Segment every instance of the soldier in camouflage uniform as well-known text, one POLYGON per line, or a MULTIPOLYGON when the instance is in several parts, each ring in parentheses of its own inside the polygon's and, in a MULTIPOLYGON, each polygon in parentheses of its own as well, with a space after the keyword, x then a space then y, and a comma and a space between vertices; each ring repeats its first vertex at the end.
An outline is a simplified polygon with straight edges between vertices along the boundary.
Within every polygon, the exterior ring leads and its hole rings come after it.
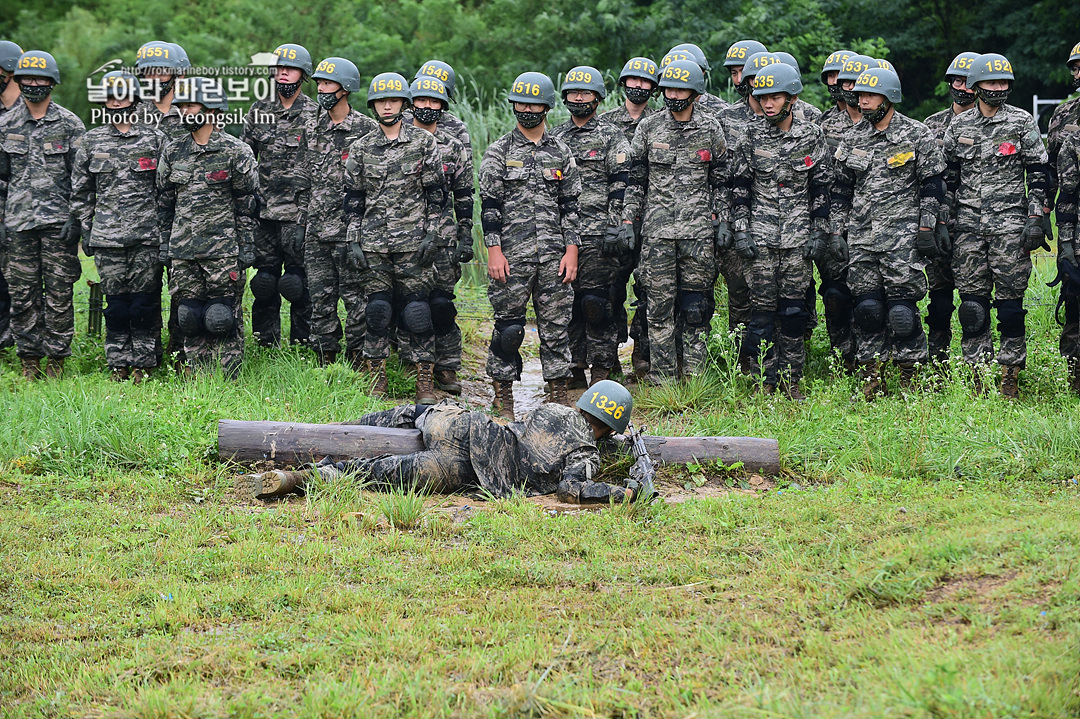
POLYGON ((432 283, 432 265, 438 250, 438 228, 447 203, 445 181, 436 140, 431 134, 401 121, 410 97, 409 83, 398 73, 383 73, 373 78, 368 90, 368 103, 380 123, 380 131, 367 134, 350 146, 345 175, 345 211, 348 216, 347 238, 351 260, 363 271, 362 281, 367 295, 364 356, 376 377, 374 393, 384 396, 387 390, 386 363, 390 349, 389 333, 397 295, 402 308, 398 315, 403 360, 417 364, 416 403, 434 404, 434 331, 429 300, 432 283))
MULTIPOLYGON (((635 310, 633 318, 627 328, 628 315, 626 310, 627 286, 640 258, 640 217, 633 224, 639 241, 635 250, 621 255, 613 305, 616 325, 619 329, 619 343, 625 342, 629 338, 633 339, 632 363, 635 374, 642 377, 649 371, 649 355, 646 317, 647 299, 644 286, 638 278, 634 278, 635 310)), ((648 58, 635 56, 626 62, 619 76, 619 83, 623 88, 625 98, 623 106, 600 114, 600 120, 613 123, 623 131, 628 143, 632 142, 633 135, 642 119, 659 112, 648 104, 650 98, 655 94, 657 85, 657 65, 648 58)))
POLYGON ((71 173, 78 142, 86 130, 80 118, 50 99, 53 87, 61 81, 55 58, 42 51, 29 51, 20 56, 13 74, 24 101, 0 117, 0 245, 7 252, 3 272, 11 288, 11 327, 26 379, 39 377, 41 357, 49 357, 45 372, 52 377, 61 376, 74 331, 73 285, 82 272, 77 254, 80 226, 70 209, 71 173))
POLYGON ((332 364, 340 350, 343 335, 350 363, 356 370, 361 370, 366 306, 361 274, 349 260, 345 223, 341 210, 345 167, 351 145, 379 127, 374 120, 349 106, 349 96, 361 89, 360 75, 355 65, 345 58, 329 57, 318 64, 312 77, 318 84, 318 103, 320 107, 313 132, 308 135, 306 162, 311 184, 308 206, 300 209, 308 219, 304 260, 312 306, 310 343, 324 365, 332 364), (339 298, 344 306, 346 315, 344 333, 338 314, 339 298))
POLYGON ((1058 265, 1061 282, 1059 308, 1064 304, 1064 323, 1059 343, 1060 353, 1066 358, 1071 392, 1080 396, 1080 263, 1077 259, 1077 247, 1078 205, 1080 201, 1080 132, 1072 132, 1066 136, 1058 150, 1057 161, 1057 177, 1060 189, 1057 206, 1058 238, 1058 265))
MULTIPOLYGON (((410 454, 355 459, 334 464, 329 456, 311 468, 325 481, 337 481, 345 474, 360 475, 366 488, 447 493, 479 490, 501 499, 521 493, 533 495, 557 493, 560 500, 571 502, 622 502, 652 494, 651 487, 642 488, 631 479, 620 486, 591 480, 600 470, 599 441, 614 432, 626 430, 633 401, 628 392, 619 384, 609 381, 596 384, 597 393, 619 398, 620 421, 590 405, 584 395, 575 408, 547 402, 520 421, 502 426, 483 413, 473 411, 449 398, 432 407, 406 405, 362 416, 347 423, 352 425, 421 430, 425 450, 410 454)), ((312 472, 271 472, 250 477, 254 498, 267 499, 305 490, 312 472)))
POLYGON ((910 387, 917 365, 928 361, 927 342, 916 304, 926 295, 925 259, 940 253, 936 229, 945 191, 942 175, 945 168, 940 149, 925 126, 894 109, 901 98, 900 80, 892 70, 873 68, 862 71, 853 87, 865 119, 847 133, 835 153, 835 183, 832 194, 836 226, 845 231, 850 253, 848 281, 853 296, 855 349, 866 400, 888 391, 881 374, 881 364, 891 358, 901 369, 901 386, 910 387))
POLYGON ((80 222, 84 253, 94 257, 107 303, 104 311, 106 360, 114 379, 141 382, 147 370, 157 365, 160 339, 160 271, 155 178, 158 158, 165 142, 164 134, 149 126, 137 124, 137 80, 132 76, 115 70, 103 76, 102 89, 109 123, 92 129, 83 136, 72 171, 72 212, 80 222))
POLYGON ((631 245, 634 241, 632 223, 635 217, 643 216, 643 244, 640 270, 649 296, 648 319, 651 359, 649 381, 661 382, 680 374, 692 375, 703 372, 707 358, 706 341, 713 304, 717 226, 726 229, 730 218, 730 192, 724 129, 714 115, 694 110, 694 100, 704 89, 704 75, 696 63, 676 59, 663 69, 659 83, 667 109, 641 122, 632 145, 632 162, 624 206, 621 238, 631 245), (681 347, 683 364, 681 373, 676 360, 681 347))
MULTIPOLYGON (((1049 206, 1053 207, 1053 201, 1057 193, 1058 183, 1056 178, 1057 160, 1060 149, 1068 136, 1080 131, 1080 96, 1065 101, 1055 109, 1049 122, 1047 138, 1047 148, 1050 167, 1052 184, 1047 197, 1049 206)), ((1067 62, 1072 77, 1071 88, 1073 92, 1080 89, 1080 42, 1071 49, 1067 62)))
POLYGON ((747 260, 752 312, 744 342, 756 376, 763 381, 762 388, 770 395, 780 384, 788 397, 797 401, 805 399, 799 387, 806 356, 804 335, 809 317, 806 296, 813 272, 811 260, 825 255, 829 230, 829 184, 831 178, 828 147, 822 130, 810 120, 796 118, 793 111, 803 87, 798 73, 787 64, 775 64, 757 73, 754 92, 763 106, 766 122, 751 124, 734 149, 732 161, 733 226, 736 250, 747 260), (764 353, 764 368, 757 365, 764 353))
MULTIPOLYGON (((0 41, 0 123, 5 114, 22 102, 18 83, 12 81, 13 74, 22 51, 18 45, 9 41, 0 41)), ((14 346, 14 339, 10 326, 10 318, 11 300, 7 281, 3 273, 5 249, 0 246, 0 350, 14 346)))
MULTIPOLYGON (((450 65, 440 60, 429 60, 420 67, 414 76, 414 80, 426 77, 437 79, 443 83, 449 100, 453 102, 456 85, 456 73, 450 65)), ((448 110, 444 110, 438 123, 441 133, 454 138, 464 147, 471 157, 472 152, 471 139, 467 126, 462 120, 448 110)), ((403 117, 403 122, 411 125, 413 109, 407 109, 403 117)))
POLYGON ((836 104, 822 113, 815 121, 823 130, 832 152, 837 148, 844 133, 863 118, 857 105, 848 105, 839 77, 847 62, 856 53, 846 50, 837 50, 829 55, 820 73, 821 82, 828 88, 829 96, 836 104))
POLYGON ((1008 59, 993 53, 976 57, 966 84, 978 94, 977 109, 955 117, 945 133, 943 149, 948 166, 946 178, 956 230, 952 267, 960 297, 959 317, 962 330, 961 344, 964 360, 973 365, 988 362, 993 354, 990 313, 993 294, 1002 342, 996 360, 1003 368, 1001 390, 1004 397, 1018 397, 1018 376, 1027 359, 1024 299, 1032 267, 1029 253, 1044 244, 1046 236, 1052 237, 1047 196, 1050 183, 1047 154, 1032 115, 1005 103, 1014 77, 1008 59))
POLYGON ((566 405, 571 358, 568 333, 573 303, 572 283, 577 277, 579 236, 578 199, 582 189, 580 175, 571 148, 546 131, 545 117, 556 102, 554 86, 546 75, 529 71, 517 77, 507 99, 513 104, 517 127, 491 144, 483 155, 479 175, 484 242, 488 248, 489 298, 496 317, 486 367, 494 387, 493 411, 507 419, 514 420, 513 382, 520 379, 522 366, 519 350, 524 336, 527 304, 531 298, 536 313, 543 376, 550 386, 549 401, 566 405))
POLYGON ((751 81, 752 75, 745 75, 746 66, 749 60, 756 54, 768 52, 765 45, 755 40, 740 40, 731 45, 726 54, 724 65, 729 71, 731 80, 738 94, 745 100, 749 100, 753 89, 751 81))
MULTIPOLYGON (((800 98, 794 102, 790 111, 796 120, 806 120, 814 122, 823 114, 821 110, 805 101, 800 98)), ((779 57, 781 62, 792 67, 801 78, 801 68, 793 55, 782 51, 774 53, 779 57)))
POLYGON ((630 144, 617 126, 599 121, 595 110, 607 93, 601 73, 593 67, 581 66, 572 69, 565 76, 561 91, 563 101, 571 113, 571 119, 552 130, 552 135, 566 144, 573 152, 580 175, 582 187, 579 199, 579 223, 578 274, 574 286, 575 294, 573 312, 568 330, 572 360, 571 389, 583 389, 609 377, 618 363, 619 332, 614 307, 618 299, 616 288, 623 256, 632 254, 617 241, 630 160, 630 144), (585 378, 585 369, 591 367, 591 382, 585 378))
MULTIPOLYGON (((954 302, 955 282, 951 269, 952 258, 951 247, 946 247, 940 255, 928 260, 926 268, 929 296, 926 320, 930 360, 941 363, 948 359, 952 338, 952 315, 955 308, 954 302)), ((927 117, 924 123, 934 136, 939 146, 943 146, 945 131, 956 116, 973 108, 975 101, 975 93, 966 87, 967 74, 978 53, 965 52, 956 56, 947 70, 945 78, 950 87, 951 106, 927 117)))
POLYGON ((413 125, 432 133, 436 140, 445 178, 453 200, 441 217, 438 228, 439 243, 433 266, 433 288, 430 294, 432 321, 435 333, 435 358, 434 381, 437 388, 457 396, 463 390, 456 374, 461 366, 462 339, 460 329, 456 321, 455 288, 461 276, 460 264, 473 260, 473 239, 472 234, 474 202, 473 167, 471 151, 458 140, 456 135, 444 130, 443 121, 450 100, 448 90, 441 80, 422 73, 413 82, 411 90, 413 125))
POLYGON ((255 261, 254 234, 258 211, 258 177, 256 160, 246 144, 214 126, 229 108, 224 90, 217 81, 199 77, 183 80, 177 98, 188 135, 167 142, 158 163, 157 174, 159 228, 161 233, 158 259, 169 264, 170 293, 184 338, 184 354, 189 368, 210 369, 216 360, 227 377, 237 378, 243 361, 244 335, 242 302, 246 269, 255 261))
POLYGON ((274 50, 276 98, 254 102, 245 121, 242 138, 252 149, 259 163, 260 189, 260 220, 256 236, 256 275, 251 279, 252 303, 252 328, 262 346, 275 346, 281 340, 280 317, 281 297, 290 303, 290 339, 292 343, 307 343, 310 335, 311 302, 304 262, 304 251, 307 217, 301 213, 309 201, 310 183, 305 171, 303 159, 310 135, 314 132, 318 105, 301 92, 302 82, 314 72, 310 55, 301 45, 285 43, 274 50), (273 116, 274 122, 257 122, 260 117, 273 116))

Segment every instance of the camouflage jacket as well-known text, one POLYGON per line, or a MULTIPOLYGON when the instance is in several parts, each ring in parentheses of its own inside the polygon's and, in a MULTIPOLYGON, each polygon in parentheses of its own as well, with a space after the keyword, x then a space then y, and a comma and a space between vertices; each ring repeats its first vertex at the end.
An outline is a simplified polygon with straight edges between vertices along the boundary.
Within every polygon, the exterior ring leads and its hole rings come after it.
POLYGON ((249 147, 240 140, 222 131, 214 131, 205 147, 195 143, 190 133, 186 137, 167 141, 158 164, 156 179, 158 190, 159 226, 162 232, 162 244, 167 245, 169 258, 187 260, 236 257, 241 243, 250 241, 257 215, 258 177, 257 164, 249 147))
POLYGON ((138 111, 141 116, 140 126, 149 126, 165 134, 167 140, 182 138, 190 133, 182 126, 179 106, 174 103, 167 113, 161 113, 153 102, 146 100, 140 103, 138 111))
POLYGON ((579 198, 579 236, 584 237, 601 237, 608 227, 617 227, 621 222, 623 204, 630 163, 630 147, 622 132, 611 123, 602 122, 595 115, 579 128, 574 124, 572 119, 553 129, 551 134, 565 143, 573 152, 581 179, 582 188, 579 198))
POLYGON ((1047 138, 1047 149, 1051 172, 1051 187, 1047 197, 1053 201, 1059 183, 1056 176, 1057 156, 1066 138, 1070 135, 1080 131, 1080 96, 1061 103, 1053 113, 1049 122, 1047 138))
POLYGON ((831 150, 835 152, 846 132, 855 126, 847 112, 834 105, 819 116, 815 121, 823 130, 831 150))
POLYGON ((730 183, 727 146, 723 127, 715 116, 695 110, 687 122, 677 122, 668 110, 649 117, 640 124, 632 145, 632 159, 622 219, 631 221, 637 217, 643 217, 642 236, 663 239, 702 239, 714 237, 712 214, 723 222, 730 218, 730 183))
POLYGON ((632 142, 634 134, 641 121, 650 116, 658 113, 658 110, 648 105, 646 105, 641 115, 636 119, 632 118, 626 109, 624 104, 617 108, 605 112, 599 115, 601 121, 609 122, 622 130, 628 143, 632 142))
POLYGON ((958 231, 990 236, 1020 233, 1029 213, 1041 215, 1050 182, 1047 153, 1034 120, 1029 113, 1010 105, 1002 105, 993 117, 986 117, 977 109, 957 116, 946 131, 943 150, 947 164, 946 182, 953 204, 950 214, 955 220, 958 231))
POLYGON ((1060 189, 1056 212, 1058 225, 1059 241, 1071 240, 1075 242, 1077 238, 1078 214, 1078 204, 1080 204, 1080 132, 1073 132, 1065 136, 1058 150, 1057 159, 1057 173, 1060 189))
POLYGON ((435 136, 442 165, 442 169, 452 202, 448 202, 439 225, 439 235, 444 246, 451 246, 460 241, 467 243, 471 246, 474 208, 474 186, 472 152, 460 142, 455 135, 448 131, 444 131, 441 122, 437 126, 435 136))
POLYGON ((801 120, 808 120, 811 122, 815 122, 822 116, 823 112, 818 108, 805 101, 800 98, 793 106, 792 111, 793 116, 801 120))
POLYGON ((252 149, 258 161, 260 196, 260 217, 269 220, 306 223, 306 217, 301 216, 301 208, 307 206, 310 181, 305 171, 304 156, 310 135, 314 130, 319 105, 301 92, 288 110, 277 99, 255 101, 245 119, 242 138, 252 149), (275 123, 255 123, 256 113, 275 116, 275 123))
POLYGON ((733 230, 748 231, 758 244, 780 249, 792 249, 803 246, 809 238, 811 229, 829 230, 829 187, 831 180, 829 149, 820 127, 808 120, 793 118, 791 130, 786 133, 769 123, 754 123, 734 148, 732 160, 733 230))
POLYGON ((831 195, 834 226, 842 232, 846 229, 849 246, 881 252, 912 246, 921 223, 933 227, 944 198, 942 175, 945 165, 941 152, 928 129, 921 123, 896 111, 885 131, 878 130, 869 122, 860 122, 847 132, 835 153, 835 180, 831 195))
POLYGON ((435 231, 446 206, 445 180, 436 140, 430 133, 401 121, 399 137, 391 140, 382 131, 372 132, 351 144, 345 170, 345 190, 362 197, 362 212, 348 217, 348 241, 359 241, 365 251, 392 252, 408 252, 417 250, 428 230, 435 231))
POLYGON ((950 104, 950 107, 929 116, 924 120, 924 123, 934 136, 940 148, 944 144, 944 136, 947 129, 957 115, 950 104))
POLYGON ((301 213, 307 217, 307 236, 325 242, 346 242, 346 224, 342 211, 345 166, 351 145, 364 136, 378 129, 378 123, 355 109, 351 109, 340 123, 332 123, 328 113, 320 110, 317 117, 315 129, 308 135, 305 162, 311 185, 307 207, 301 208, 301 213))
POLYGON ((149 126, 135 125, 122 134, 112 123, 91 129, 83 137, 76 155, 72 175, 72 212, 83 227, 84 237, 92 247, 111 248, 127 247, 149 243, 156 245, 160 239, 157 213, 155 175, 159 156, 166 141, 165 134, 149 126), (84 234, 93 225, 89 235, 84 234))
POLYGON ((0 118, 0 220, 11 230, 19 231, 62 225, 72 217, 70 204, 71 174, 78 145, 86 127, 76 115, 53 101, 49 103, 46 113, 41 120, 33 120, 25 103, 20 101, 0 118))
MULTIPOLYGON (((448 111, 444 111, 439 121, 437 126, 439 130, 459 141, 471 155, 472 151, 471 142, 471 138, 467 127, 463 121, 448 111)), ((404 110, 402 122, 412 125, 414 118, 411 110, 404 110)))
POLYGON ((531 142, 516 128, 492 143, 484 153, 479 173, 482 226, 486 247, 499 246, 510 262, 531 260, 542 262, 562 258, 568 245, 580 245, 578 205, 582 185, 579 171, 572 152, 566 144, 546 132, 538 143, 531 142))

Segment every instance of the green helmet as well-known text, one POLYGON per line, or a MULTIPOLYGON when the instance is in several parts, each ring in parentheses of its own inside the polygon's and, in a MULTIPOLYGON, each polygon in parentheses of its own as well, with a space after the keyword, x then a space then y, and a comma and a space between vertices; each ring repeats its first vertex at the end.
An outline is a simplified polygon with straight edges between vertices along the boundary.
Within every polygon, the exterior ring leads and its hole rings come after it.
POLYGON ((410 99, 410 87, 404 76, 393 72, 387 72, 376 75, 369 84, 367 102, 369 108, 377 99, 397 98, 404 99, 407 104, 410 99))
POLYGON ((743 79, 753 77, 761 70, 773 64, 781 63, 780 57, 775 53, 766 51, 756 53, 748 58, 743 68, 743 79))
POLYGON ((185 49, 177 43, 168 43, 175 48, 176 53, 179 60, 181 72, 185 72, 191 69, 191 64, 185 49))
POLYGON ((413 80, 410 90, 410 96, 411 100, 423 97, 433 98, 441 100, 444 104, 444 109, 449 106, 450 100, 446 85, 440 80, 434 77, 433 76, 419 76, 413 80))
POLYGON ((339 83, 344 90, 349 93, 358 92, 361 86, 360 74, 355 64, 350 60, 340 57, 329 57, 320 62, 312 75, 313 80, 327 80, 339 83))
POLYGON ((706 92, 704 74, 699 65, 692 60, 674 60, 664 67, 659 79, 659 88, 682 88, 689 89, 700 95, 706 92))
POLYGON ((710 71, 710 65, 704 51, 698 45, 691 43, 682 43, 672 48, 668 53, 673 53, 682 51, 691 55, 691 59, 695 61, 704 72, 710 71))
POLYGON ((959 76, 966 80, 972 67, 974 61, 980 54, 973 52, 962 52, 956 56, 945 71, 944 76, 947 81, 954 76, 959 76))
POLYGON ((649 80, 656 84, 658 80, 658 69, 656 63, 645 57, 633 57, 625 63, 619 76, 619 83, 622 84, 627 77, 637 77, 643 79, 649 80))
POLYGON ((755 40, 740 40, 730 46, 726 54, 724 64, 725 67, 734 67, 744 65, 751 56, 758 53, 767 52, 766 46, 760 42, 755 40))
POLYGON ((56 62, 52 55, 43 51, 27 51, 19 57, 13 74, 16 78, 24 76, 45 77, 51 79, 56 85, 60 84, 60 73, 56 62))
POLYGON ((856 93, 873 93, 883 95, 890 103, 899 103, 902 98, 900 78, 892 69, 876 68, 871 68, 860 74, 852 91, 856 93))
POLYGON ((142 73, 150 69, 161 69, 173 74, 180 74, 184 69, 179 53, 174 44, 161 41, 150 41, 141 46, 137 52, 136 63, 136 69, 142 73))
POLYGON ((884 59, 879 58, 875 58, 872 67, 890 70, 895 72, 894 66, 888 61, 884 59))
POLYGON ((192 103, 198 104, 209 110, 217 110, 225 112, 229 109, 227 95, 219 82, 211 78, 199 77, 192 77, 177 82, 174 104, 182 104, 192 103))
POLYGON ((793 67, 785 63, 775 63, 759 71, 755 78, 752 94, 758 96, 782 92, 793 96, 802 92, 803 86, 800 75, 793 67))
POLYGON ((102 84, 105 100, 111 95, 121 99, 129 99, 137 103, 139 99, 139 88, 137 78, 130 73, 123 71, 111 71, 102 76, 102 84))
POLYGON ((628 425, 633 406, 633 398, 627 389, 617 382, 610 380, 601 380, 588 388, 581 396, 576 404, 576 408, 596 418, 617 433, 623 433, 628 425))
POLYGON ((857 53, 847 50, 837 50, 830 54, 827 58, 820 72, 821 83, 826 84, 826 77, 828 73, 841 71, 849 58, 857 53))
POLYGON ((0 70, 11 72, 15 70, 19 59, 23 52, 21 48, 14 42, 4 40, 0 42, 0 70))
POLYGON ((786 52, 775 52, 776 56, 780 58, 780 62, 794 68, 801 76, 801 70, 797 61, 794 56, 786 52))
POLYGON ((445 85, 447 96, 452 100, 456 83, 456 74, 453 68, 449 64, 439 60, 429 60, 422 65, 415 74, 414 79, 421 77, 432 77, 441 81, 445 85))
POLYGON ((1071 49, 1069 58, 1067 62, 1067 67, 1071 67, 1073 62, 1080 61, 1080 43, 1078 43, 1071 49))
POLYGON ((845 80, 856 81, 863 72, 877 66, 875 59, 865 55, 856 54, 849 57, 844 66, 839 72, 838 77, 838 82, 845 80))
POLYGON ((511 90, 508 96, 508 101, 512 103, 543 104, 550 109, 555 107, 557 97, 553 83, 547 75, 539 72, 526 72, 519 75, 511 86, 511 90))
POLYGON ((974 88, 979 82, 993 80, 1015 80, 1011 64, 1005 56, 997 53, 988 53, 980 55, 973 61, 971 70, 968 76, 967 84, 969 88, 974 88))
POLYGON ((272 66, 275 67, 291 67, 299 69, 303 72, 305 77, 310 77, 313 72, 313 64, 310 54, 307 49, 300 45, 296 44, 287 43, 281 45, 272 52, 276 56, 272 66))
POLYGON ((606 96, 606 88, 602 75, 597 69, 587 66, 576 66, 566 73, 561 90, 561 95, 564 101, 569 90, 586 90, 594 92, 602 101, 606 96))

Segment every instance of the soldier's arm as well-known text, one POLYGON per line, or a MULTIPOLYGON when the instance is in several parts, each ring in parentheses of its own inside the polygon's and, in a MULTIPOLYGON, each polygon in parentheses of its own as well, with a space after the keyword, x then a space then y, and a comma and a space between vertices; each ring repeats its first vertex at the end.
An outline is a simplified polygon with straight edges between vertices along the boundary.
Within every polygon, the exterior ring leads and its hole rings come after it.
POLYGON ((458 242, 472 243, 472 235, 474 204, 473 169, 471 153, 468 147, 463 146, 457 164, 457 173, 453 180, 452 193, 456 224, 456 234, 458 242))
POLYGON ((1058 197, 1057 208, 1058 235, 1059 241, 1075 240, 1078 221, 1078 203, 1080 203, 1080 159, 1078 159, 1080 146, 1074 139, 1066 142, 1062 145, 1058 154, 1057 175, 1060 186, 1060 193, 1058 197))
POLYGON ((709 183, 712 194, 712 212, 716 219, 723 223, 730 220, 732 209, 732 190, 731 159, 722 127, 718 125, 717 129, 714 134, 710 151, 709 170, 709 183))
POLYGON ((944 157, 931 131, 927 130, 918 137, 916 144, 916 173, 920 183, 920 226, 933 228, 940 218, 944 221, 943 207, 946 200, 946 190, 945 175, 946 165, 944 157))
POLYGON ((88 229, 93 216, 96 199, 96 193, 95 176, 88 171, 89 153, 82 147, 76 152, 71 174, 71 196, 70 201, 71 213, 79 223, 84 232, 88 229))
POLYGON ((4 219, 10 172, 10 162, 9 155, 4 151, 2 143, 0 143, 0 224, 3 224, 4 219))
POLYGON ((815 150, 812 158, 816 162, 809 172, 808 184, 809 214, 811 222, 811 229, 828 232, 830 228, 831 200, 831 187, 833 180, 833 170, 827 142, 823 134, 820 138, 820 147, 815 150))
POLYGON ((489 147, 483 154, 479 174, 479 189, 481 200, 481 221, 485 247, 501 247, 505 192, 504 180, 505 164, 505 157, 500 145, 496 144, 489 147))
POLYGON ((175 213, 176 194, 175 185, 168 179, 171 171, 171 159, 168 151, 163 151, 157 167, 156 175, 158 224, 161 245, 167 250, 175 213))
POLYGON ((630 164, 630 147, 621 131, 617 130, 611 134, 612 139, 607 150, 608 213, 608 225, 615 226, 621 223, 630 164))
POLYGON ((749 141, 744 137, 738 140, 733 150, 731 161, 732 189, 732 230, 739 232, 748 232, 752 203, 752 171, 749 159, 749 141))
POLYGON ((254 120, 257 109, 256 104, 253 104, 245 118, 242 132, 240 138, 244 142, 250 147, 256 158, 258 158, 259 147, 254 134, 255 120, 254 120))
POLYGON ((232 178, 232 194, 237 215, 252 220, 258 217, 259 205, 259 183, 257 163, 250 148, 245 148, 235 156, 232 178))
POLYGON ((421 178, 428 209, 428 222, 430 226, 434 226, 447 208, 448 203, 447 192, 448 181, 443 171, 443 165, 439 154, 437 142, 430 133, 423 132, 426 151, 424 157, 421 178))
POLYGON ((847 144, 842 140, 834 156, 833 167, 833 181, 830 190, 830 211, 834 231, 846 234, 853 197, 856 179, 854 172, 844 163, 844 159, 847 155, 847 144))
POLYGON ((626 222, 632 222, 643 214, 644 204, 649 170, 648 161, 647 134, 640 124, 635 132, 631 147, 631 159, 624 202, 622 220, 626 222))
POLYGON ((956 152, 958 142, 954 124, 946 129, 942 142, 941 153, 946 166, 943 175, 945 186, 945 196, 942 215, 946 217, 950 225, 956 218, 956 194, 960 183, 962 167, 961 161, 956 152))
POLYGON ((1047 200, 1047 205, 1052 208, 1060 185, 1058 166, 1058 155, 1063 145, 1064 135, 1061 131, 1064 122, 1062 109, 1066 103, 1062 103, 1053 112, 1049 122, 1046 147, 1047 149, 1050 183, 1047 200))
POLYGON ((563 179, 558 182, 558 206, 563 237, 565 246, 580 246, 580 237, 578 232, 579 222, 579 198, 582 186, 580 172, 572 155, 568 151, 566 170, 563 179))
POLYGON ((1028 198, 1029 204, 1029 215, 1042 215, 1044 207, 1049 207, 1051 186, 1051 173, 1047 151, 1042 142, 1040 133, 1033 119, 1029 116, 1026 123, 1028 126, 1021 141, 1021 150, 1027 177, 1028 198))
POLYGON ((347 227, 347 238, 349 242, 359 242, 359 232, 360 222, 366 211, 366 194, 363 188, 362 179, 363 165, 363 152, 360 145, 361 140, 355 140, 349 148, 349 156, 345 163, 344 184, 342 195, 342 206, 343 218, 347 227))

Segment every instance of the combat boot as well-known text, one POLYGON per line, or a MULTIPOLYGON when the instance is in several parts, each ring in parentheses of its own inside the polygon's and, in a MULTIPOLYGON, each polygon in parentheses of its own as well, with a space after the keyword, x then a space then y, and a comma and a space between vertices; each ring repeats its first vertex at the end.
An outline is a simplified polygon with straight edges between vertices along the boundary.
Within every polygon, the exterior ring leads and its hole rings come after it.
POLYGON ((254 498, 262 500, 280 497, 295 492, 302 494, 307 475, 303 472, 275 470, 255 475, 247 475, 241 478, 240 483, 251 487, 251 493, 254 498))
POLYGON ((27 357, 25 356, 21 358, 22 372, 24 379, 31 381, 38 380, 41 376, 40 357, 27 357))
POLYGON ((1076 395, 1080 395, 1080 358, 1074 357, 1068 359, 1069 385, 1070 390, 1076 395))
POLYGON ((1019 399, 1019 389, 1018 384, 1020 367, 1015 365, 1004 366, 1001 381, 1001 393, 1003 397, 1011 399, 1019 399))
POLYGON ((881 367, 879 362, 875 360, 870 362, 860 363, 859 368, 859 377, 862 382, 862 394, 864 399, 869 402, 874 400, 880 396, 887 396, 887 387, 882 378, 881 373, 881 367))
POLYGON ((585 389, 589 386, 589 382, 586 376, 586 368, 572 367, 571 370, 572 375, 569 384, 569 389, 585 389))
POLYGON ((146 371, 142 368, 132 368, 129 375, 132 383, 136 385, 140 384, 147 378, 146 371))
POLYGON ((494 398, 492 406, 492 412, 502 418, 511 421, 515 420, 514 411, 513 382, 509 381, 492 380, 492 384, 494 392, 494 398))
POLYGON ((797 378, 792 380, 785 380, 781 385, 784 395, 790 400, 796 402, 802 402, 806 400, 806 396, 801 392, 797 378))
POLYGON ((57 379, 62 378, 63 374, 65 360, 62 358, 49 357, 46 362, 45 373, 46 377, 53 379, 57 379))
POLYGON ((368 370, 375 380, 371 391, 372 397, 385 398, 388 393, 388 379, 386 371, 386 359, 380 360, 368 360, 368 370))
POLYGON ((915 363, 897 363, 900 372, 899 385, 902 391, 910 391, 914 389, 915 381, 917 373, 915 363))
POLYGON ((434 382, 433 377, 434 363, 428 362, 420 362, 416 363, 416 374, 417 372, 415 403, 419 405, 434 405, 438 400, 434 393, 434 382))
POLYGON ((555 404, 560 404, 566 406, 571 406, 569 402, 567 394, 568 388, 568 380, 564 378, 551 380, 549 383, 550 388, 549 392, 548 401, 555 404))
POLYGON ((111 378, 113 382, 123 382, 128 380, 130 375, 130 368, 126 367, 117 367, 112 369, 111 378))
POLYGON ((604 380, 608 380, 612 374, 610 369, 596 366, 593 366, 591 372, 591 377, 590 386, 604 380))
POLYGON ((635 341, 632 350, 631 360, 634 374, 636 378, 640 379, 646 376, 650 369, 650 363, 645 358, 639 342, 635 341))
POLYGON ((442 370, 436 369, 434 372, 434 383, 437 388, 449 394, 457 396, 462 394, 462 387, 459 381, 455 370, 442 370))
POLYGON ((321 367, 327 367, 336 361, 338 353, 337 351, 322 351, 318 353, 319 361, 321 367))

